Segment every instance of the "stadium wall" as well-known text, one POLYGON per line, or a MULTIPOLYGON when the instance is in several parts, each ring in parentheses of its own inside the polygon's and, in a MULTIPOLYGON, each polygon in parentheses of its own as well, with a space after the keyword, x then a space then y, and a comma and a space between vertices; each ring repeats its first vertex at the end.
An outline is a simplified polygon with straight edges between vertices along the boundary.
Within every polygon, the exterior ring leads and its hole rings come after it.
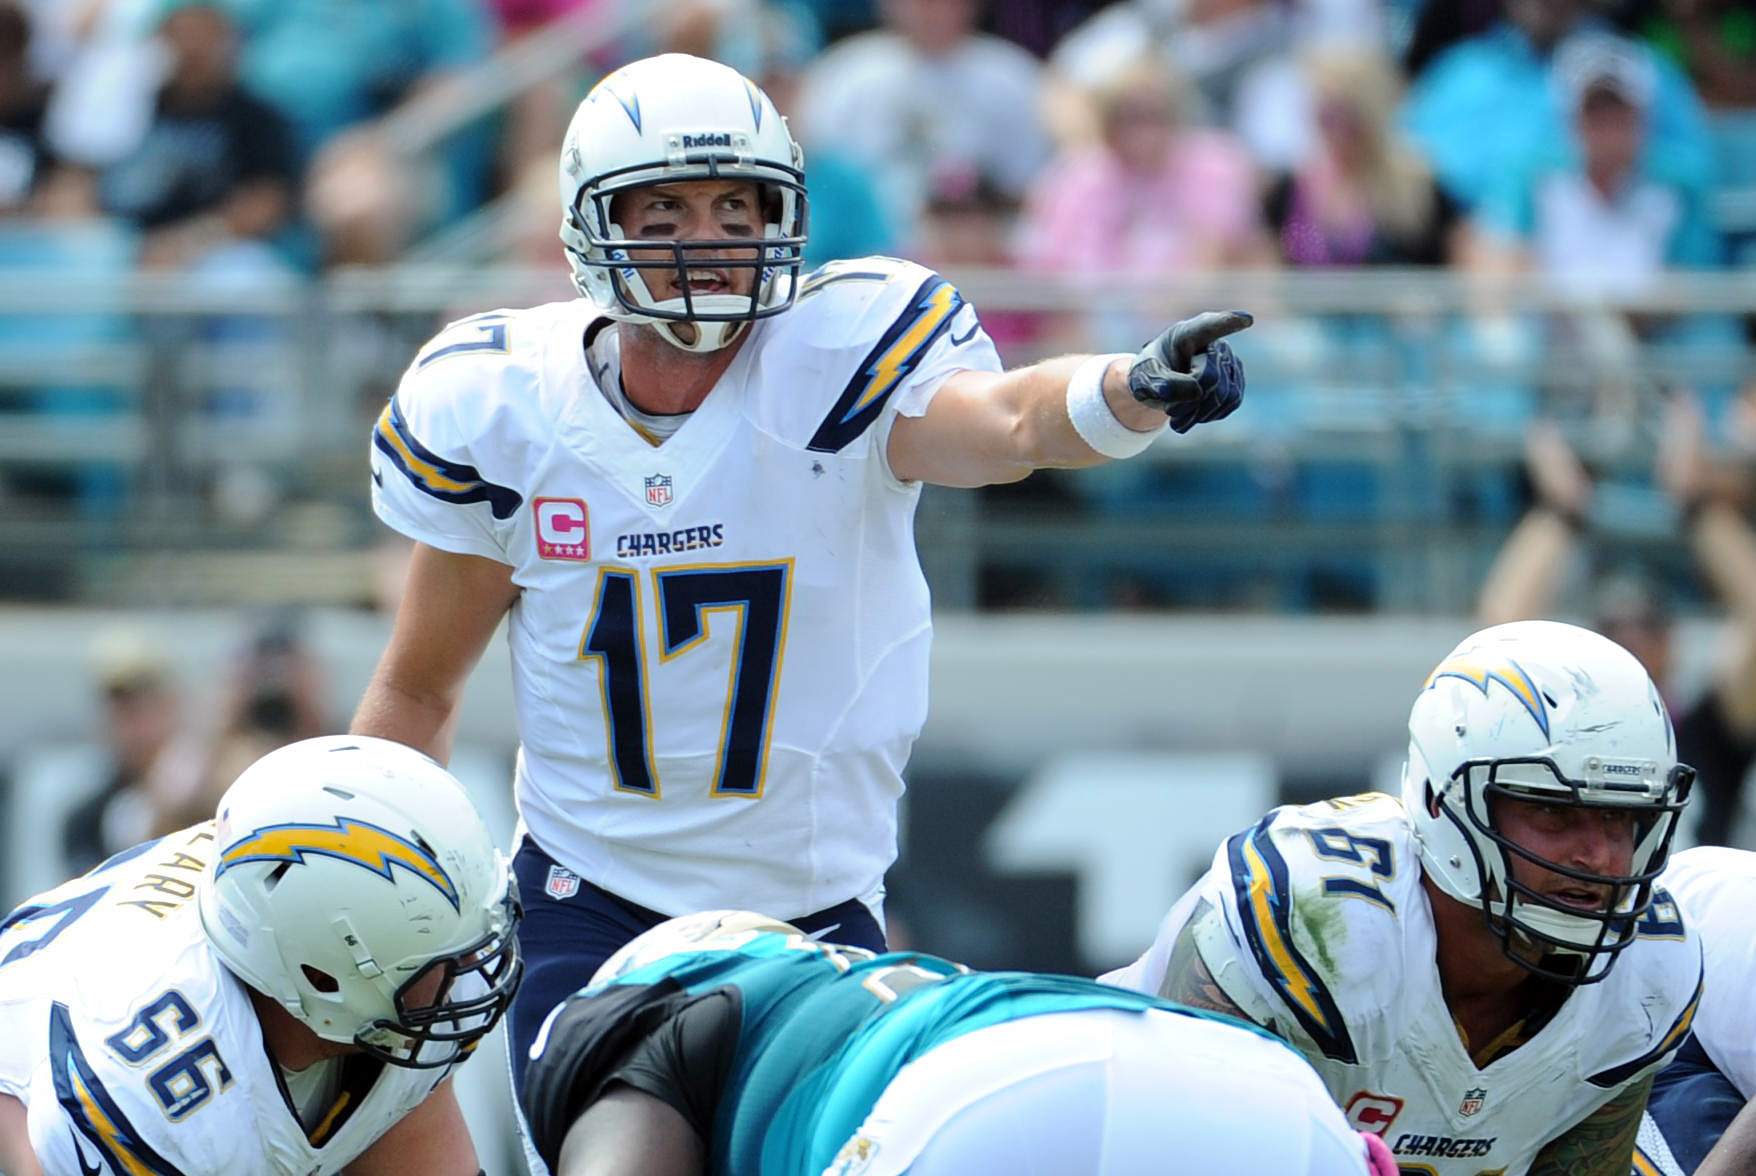
MULTIPOLYGON (((1428 669, 1471 627, 1466 618, 1328 618, 1207 615, 1089 617, 949 614, 937 620, 930 718, 913 760, 890 906, 898 937, 981 965, 1086 970, 1113 965, 1145 943, 1168 902, 1206 863, 1216 843, 1275 803, 1395 786, 1407 707, 1428 669)), ((71 800, 51 769, 73 750, 92 747, 100 727, 88 651, 99 634, 123 626, 148 632, 169 657, 195 717, 210 708, 258 618, 238 612, 14 608, 0 613, 0 755, 6 790, 0 812, 0 909, 60 876, 42 829, 71 800)), ((504 642, 496 639, 472 679, 461 714, 455 765, 499 832, 510 838, 514 820, 506 789, 514 744, 509 662, 504 642)), ((323 668, 327 714, 344 725, 389 631, 387 619, 366 611, 315 610, 304 618, 303 640, 323 668)), ((1711 653, 1712 629, 1696 621, 1681 633, 1685 676, 1699 678, 1711 653)))

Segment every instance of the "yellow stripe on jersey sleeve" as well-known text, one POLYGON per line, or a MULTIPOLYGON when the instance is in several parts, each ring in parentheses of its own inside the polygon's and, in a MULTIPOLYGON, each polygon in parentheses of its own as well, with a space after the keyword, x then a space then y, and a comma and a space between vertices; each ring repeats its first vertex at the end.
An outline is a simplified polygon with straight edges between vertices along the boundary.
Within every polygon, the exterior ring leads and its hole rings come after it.
POLYGON ((1246 942, 1262 975, 1278 992, 1293 1015, 1326 1056, 1352 1065, 1358 1058, 1338 1003, 1317 971, 1298 949, 1291 932, 1293 897, 1287 866, 1269 831, 1276 814, 1271 813, 1251 829, 1232 837, 1227 844, 1227 858, 1235 897, 1246 942))

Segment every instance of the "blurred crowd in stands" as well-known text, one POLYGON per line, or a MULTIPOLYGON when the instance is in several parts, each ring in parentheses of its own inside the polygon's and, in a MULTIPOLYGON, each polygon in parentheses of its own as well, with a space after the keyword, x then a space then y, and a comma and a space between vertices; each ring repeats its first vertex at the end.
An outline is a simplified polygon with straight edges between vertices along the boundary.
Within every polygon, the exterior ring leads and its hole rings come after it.
POLYGON ((555 264, 550 199, 554 153, 572 105, 603 69, 648 52, 679 49, 725 60, 758 79, 785 109, 808 153, 814 261, 881 251, 1101 281, 1124 272, 1159 278, 1218 268, 1410 265, 1539 270, 1586 288, 1629 289, 1666 267, 1714 267, 1750 261, 1751 227, 1715 219, 1715 196, 1756 182, 1756 7, 1746 0, 1014 0, 430 0, 375 4, 313 0, 0 0, 0 212, 9 220, 0 265, 44 264, 44 230, 68 235, 56 265, 105 271, 123 261, 222 282, 229 273, 391 262, 418 238, 526 182, 542 191, 523 259, 555 264), (522 38, 563 37, 580 10, 645 9, 644 18, 561 85, 536 86, 431 159, 407 159, 381 120, 522 38))
MULTIPOLYGON (((121 271, 164 276, 209 301, 269 280, 300 281, 418 258, 531 270, 531 302, 570 295, 556 234, 555 152, 573 105, 619 62, 669 49, 721 59, 761 82, 805 146, 811 201, 810 264, 883 251, 949 270, 1009 270, 1070 294, 1049 310, 977 297, 987 327, 1010 361, 1068 349, 1132 349, 1171 306, 1142 303, 1140 290, 1236 273, 1425 272, 1524 282, 1617 307, 1681 274, 1756 274, 1756 0, 572 0, 0 0, 0 283, 46 274, 102 293, 121 271), (522 47, 586 37, 599 25, 616 33, 565 70, 514 80, 508 100, 412 143, 410 110, 440 108, 522 47), (501 211, 489 233, 462 233, 490 207, 501 211)), ((1500 470, 1457 487, 1420 483, 1421 452, 1397 457, 1414 472, 1394 493, 1411 520, 1462 506, 1464 520, 1510 526, 1529 495, 1517 476, 1517 438, 1534 417, 1585 399, 1587 459, 1653 442, 1661 398, 1644 368, 1668 365, 1701 399, 1718 452, 1749 378, 1753 296, 1706 314, 1640 310, 1518 316, 1489 301, 1465 317, 1263 306, 1246 345, 1254 403, 1232 431, 1258 447, 1248 462, 1199 470, 1137 462, 1064 490, 1051 475, 989 497, 1074 495, 1112 515, 1166 501, 1221 504, 1239 522, 1383 516, 1383 471, 1295 460, 1313 427, 1459 419, 1506 442, 1500 470), (1432 411, 1435 396, 1467 397, 1467 412, 1432 411)), ((0 409, 109 412, 116 383, 93 365, 109 343, 196 342, 243 374, 209 377, 198 394, 153 369, 183 402, 281 438, 296 436, 292 370, 256 358, 278 328, 243 312, 180 321, 105 311, 100 296, 77 313, 0 312, 0 409)), ((1106 600, 1360 607, 1386 602, 1381 575, 1340 549, 1322 587, 1259 599, 1230 575, 1109 591, 1106 600)), ((418 339, 440 317, 394 337, 337 325, 322 347, 378 374, 359 398, 369 420, 418 339)), ((213 475, 225 507, 247 524, 279 493, 243 456, 213 475)), ((61 473, 64 495, 114 511, 128 477, 96 460, 61 473)), ((1012 574, 984 599, 1072 599, 1012 574)), ((11 459, 0 472, 0 497, 26 483, 11 459)), ((223 433, 197 448, 229 453, 223 433)))

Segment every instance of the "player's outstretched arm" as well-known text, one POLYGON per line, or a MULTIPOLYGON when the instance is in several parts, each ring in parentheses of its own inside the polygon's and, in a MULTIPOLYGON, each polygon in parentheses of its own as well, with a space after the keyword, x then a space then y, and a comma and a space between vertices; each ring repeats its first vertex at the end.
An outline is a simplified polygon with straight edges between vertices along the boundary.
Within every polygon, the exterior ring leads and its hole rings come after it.
POLYGON ((1167 425, 1179 434, 1199 423, 1228 416, 1242 402, 1244 370, 1223 337, 1250 326, 1251 316, 1242 311, 1207 312, 1171 326, 1135 355, 1060 357, 1002 373, 966 370, 945 377, 923 416, 898 416, 888 440, 887 457, 894 475, 905 480, 965 487, 1016 481, 1038 468, 1078 468, 1140 453, 1167 425))
POLYGON ((683 1115, 661 1099, 625 1085, 614 1085, 575 1120, 564 1140, 554 1176, 703 1176, 707 1168, 703 1143, 683 1115))
POLYGON ((43 1170, 39 1164, 29 1141, 27 1108, 18 1098, 0 1093, 0 1172, 8 1176, 43 1176, 43 1170))
POLYGON ((447 1079, 346 1167, 346 1176, 477 1176, 481 1170, 473 1143, 454 1092, 452 1080, 447 1079))
POLYGON ((1654 1080, 1648 1075, 1613 1098, 1566 1132, 1545 1144, 1535 1157, 1529 1170, 1529 1176, 1626 1176, 1630 1172, 1642 1115, 1654 1080))
POLYGON ((468 677, 502 618, 518 595, 509 566, 479 556, 451 553, 417 542, 410 563, 408 577, 392 634, 349 726, 352 733, 378 736, 411 745, 443 763, 449 756, 454 715, 468 677))

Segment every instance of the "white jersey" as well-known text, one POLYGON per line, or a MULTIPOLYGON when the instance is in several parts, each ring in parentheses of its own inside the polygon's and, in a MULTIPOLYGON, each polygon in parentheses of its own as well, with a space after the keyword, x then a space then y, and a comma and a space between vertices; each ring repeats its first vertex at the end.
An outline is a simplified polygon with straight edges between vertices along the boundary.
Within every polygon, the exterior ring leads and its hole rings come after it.
POLYGON ((29 900, 10 915, 0 931, 0 1089, 27 1104, 30 1141, 47 1176, 323 1176, 338 1172, 425 1098, 447 1073, 362 1062, 337 1094, 333 1110, 307 1135, 283 1091, 281 1075, 264 1048, 258 1019, 245 989, 209 946, 192 895, 214 844, 211 821, 125 852, 92 872, 29 900))
POLYGON ((857 1171, 862 1176, 922 1176, 926 1174, 1163 1172, 1289 1176, 1369 1176, 1364 1139, 1349 1126, 1315 1074, 1278 1042, 1221 1021, 1151 1006, 1141 1011, 1089 1008, 1003 1020, 937 1045, 905 1065, 889 1081, 829 1172, 857 1171))
POLYGON ((1756 870, 1756 852, 1703 845, 1674 855, 1660 880, 1682 909, 1702 947, 1706 979, 1701 1008, 1693 1026, 1695 1037, 1714 1065, 1746 1099, 1756 1096, 1756 1003, 1749 997, 1756 985, 1756 870))
POLYGON ((894 478, 883 451, 894 414, 920 415, 943 377, 962 369, 999 370, 999 359, 971 309, 948 282, 912 263, 870 258, 826 266, 804 282, 796 307, 758 323, 709 397, 669 439, 655 447, 615 411, 600 388, 617 374, 590 361, 584 342, 597 314, 584 300, 481 315, 451 325, 417 356, 374 431, 374 508, 389 525, 424 544, 507 563, 521 592, 508 624, 521 746, 515 785, 521 816, 532 837, 553 858, 606 890, 667 915, 732 904, 792 918, 877 891, 893 856, 902 770, 925 717, 930 631, 929 593, 914 550, 913 515, 920 487, 894 478))
POLYGON ((1479 1068, 1468 1053, 1442 995, 1436 961, 1436 934, 1409 823, 1399 798, 1372 794, 1277 810, 1221 846, 1209 871, 1172 909, 1147 955, 1104 980, 1161 993, 1171 949, 1186 925, 1212 977, 1247 1016, 1285 1038, 1308 1058, 1355 1127, 1380 1134, 1405 1170, 1471 1176, 1485 1172, 1524 1173, 1540 1148, 1669 1059, 1687 1033, 1701 994, 1701 953, 1669 900, 1662 900, 1603 981, 1575 988, 1530 1039, 1479 1068))

